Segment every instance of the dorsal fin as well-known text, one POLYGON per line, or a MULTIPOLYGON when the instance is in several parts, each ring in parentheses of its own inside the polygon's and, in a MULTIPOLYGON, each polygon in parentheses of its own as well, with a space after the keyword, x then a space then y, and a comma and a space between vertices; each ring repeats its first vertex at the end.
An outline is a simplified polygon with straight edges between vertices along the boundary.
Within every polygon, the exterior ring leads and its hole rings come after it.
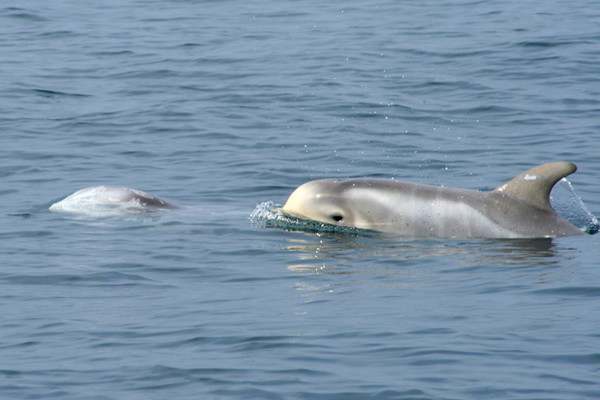
POLYGON ((499 192, 524 202, 541 209, 551 211, 552 209, 549 197, 551 191, 554 185, 562 178, 575 172, 577 168, 575 164, 568 162, 563 161, 559 162, 547 163, 530 169, 518 175, 511 180, 500 186, 494 191, 499 192))

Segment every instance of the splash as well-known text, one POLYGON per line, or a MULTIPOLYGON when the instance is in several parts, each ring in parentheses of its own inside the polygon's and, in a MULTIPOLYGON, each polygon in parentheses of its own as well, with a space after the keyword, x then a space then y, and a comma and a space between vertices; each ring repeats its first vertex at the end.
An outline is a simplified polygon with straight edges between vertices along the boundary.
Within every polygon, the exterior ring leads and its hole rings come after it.
POLYGON ((592 214, 580 197, 576 193, 572 184, 568 179, 562 178, 553 190, 550 197, 552 205, 561 216, 580 228, 585 230, 588 234, 596 234, 600 229, 600 223, 597 217, 592 214))
POLYGON ((277 228, 292 231, 305 231, 321 233, 344 233, 359 234, 371 231, 362 231, 356 228, 344 227, 312 221, 299 219, 285 215, 282 211, 280 206, 271 201, 267 201, 258 204, 249 216, 249 221, 255 226, 263 228, 277 228))

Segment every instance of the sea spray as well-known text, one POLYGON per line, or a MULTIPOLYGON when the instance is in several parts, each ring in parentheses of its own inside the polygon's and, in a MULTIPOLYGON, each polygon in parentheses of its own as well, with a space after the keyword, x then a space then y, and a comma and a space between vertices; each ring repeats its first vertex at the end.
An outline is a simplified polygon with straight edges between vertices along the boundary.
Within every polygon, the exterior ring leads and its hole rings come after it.
POLYGON ((600 229, 600 224, 597 217, 591 213, 581 198, 576 192, 571 182, 567 178, 562 178, 554 188, 550 197, 552 205, 561 216, 582 229, 591 234, 597 233, 600 229))
POLYGON ((271 201, 267 201, 258 204, 249 216, 249 220, 253 225, 264 228, 278 228, 293 231, 305 231, 321 233, 329 232, 332 233, 367 234, 372 231, 366 230, 360 230, 356 228, 339 226, 313 221, 300 219, 286 215, 282 212, 281 207, 271 201))

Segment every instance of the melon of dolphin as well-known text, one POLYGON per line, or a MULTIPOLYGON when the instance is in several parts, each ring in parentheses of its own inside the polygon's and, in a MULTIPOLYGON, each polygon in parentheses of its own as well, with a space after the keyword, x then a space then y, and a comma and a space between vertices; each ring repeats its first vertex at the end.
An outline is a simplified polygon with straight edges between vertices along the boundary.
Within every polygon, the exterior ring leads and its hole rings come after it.
POLYGON ((334 225, 392 233, 408 237, 423 238, 528 238, 553 237, 583 234, 582 230, 559 216, 551 206, 549 196, 556 182, 576 171, 576 166, 569 162, 554 162, 535 167, 517 176, 492 191, 480 191, 441 187, 389 180, 373 179, 326 180, 311 181, 300 186, 291 194, 282 209, 283 213, 290 216, 334 225))

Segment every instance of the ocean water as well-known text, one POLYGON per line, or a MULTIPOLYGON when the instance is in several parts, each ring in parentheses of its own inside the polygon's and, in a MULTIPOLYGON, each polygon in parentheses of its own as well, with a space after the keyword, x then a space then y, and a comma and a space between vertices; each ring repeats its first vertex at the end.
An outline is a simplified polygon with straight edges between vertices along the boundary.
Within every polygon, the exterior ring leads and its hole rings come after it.
POLYGON ((0 3, 0 371, 1 399, 600 399, 600 235, 538 240, 401 240, 361 234, 289 230, 249 220, 268 205, 281 205, 296 186, 310 179, 332 177, 376 177, 488 190, 530 167, 547 161, 570 160, 580 168, 569 180, 591 213, 600 214, 600 12, 595 1, 350 1, 325 4, 315 1, 32 1, 0 3), (95 185, 124 185, 147 191, 180 206, 179 210, 106 218, 84 218, 48 212, 48 206, 81 188, 95 185))

